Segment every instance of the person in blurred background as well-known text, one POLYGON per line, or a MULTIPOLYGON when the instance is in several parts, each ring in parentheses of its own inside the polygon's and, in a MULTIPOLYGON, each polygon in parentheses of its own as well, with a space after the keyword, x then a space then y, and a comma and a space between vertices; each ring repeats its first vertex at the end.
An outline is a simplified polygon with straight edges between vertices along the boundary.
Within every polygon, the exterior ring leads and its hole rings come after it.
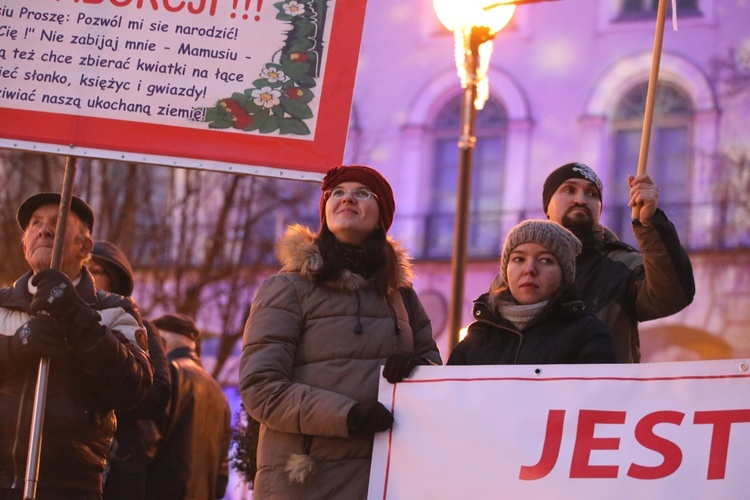
POLYGON ((176 313, 168 313, 157 318, 152 322, 161 332, 170 367, 171 397, 165 413, 158 426, 161 436, 154 459, 149 465, 146 498, 153 500, 172 499, 199 499, 224 498, 229 476, 229 449, 231 437, 231 412, 229 404, 220 384, 204 369, 196 352, 201 333, 193 319, 187 315, 176 313))
MULTIPOLYGON (((161 337, 158 330, 151 322, 144 320, 148 338, 149 355, 153 366, 153 384, 147 395, 135 408, 116 412, 117 420, 117 429, 109 455, 108 470, 105 475, 104 500, 124 499, 145 499, 147 463, 153 458, 155 447, 154 419, 159 417, 164 411, 169 400, 170 392, 169 370, 161 337)), ((134 274, 131 264, 120 248, 108 241, 95 241, 87 268, 94 278, 97 289, 128 297, 132 295, 134 288, 134 274)))

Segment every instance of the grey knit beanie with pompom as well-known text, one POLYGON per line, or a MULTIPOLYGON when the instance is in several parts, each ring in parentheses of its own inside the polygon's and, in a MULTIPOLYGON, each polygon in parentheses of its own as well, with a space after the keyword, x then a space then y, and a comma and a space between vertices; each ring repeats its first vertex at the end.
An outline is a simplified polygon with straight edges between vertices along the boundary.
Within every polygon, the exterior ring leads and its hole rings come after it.
POLYGON ((582 245, 579 239, 570 231, 557 223, 546 220, 528 220, 522 222, 513 228, 507 235, 501 256, 500 273, 503 282, 507 284, 507 269, 510 253, 515 247, 528 242, 535 242, 545 247, 555 255, 561 267, 564 282, 573 283, 575 279, 576 268, 575 264, 576 256, 580 253, 582 245))

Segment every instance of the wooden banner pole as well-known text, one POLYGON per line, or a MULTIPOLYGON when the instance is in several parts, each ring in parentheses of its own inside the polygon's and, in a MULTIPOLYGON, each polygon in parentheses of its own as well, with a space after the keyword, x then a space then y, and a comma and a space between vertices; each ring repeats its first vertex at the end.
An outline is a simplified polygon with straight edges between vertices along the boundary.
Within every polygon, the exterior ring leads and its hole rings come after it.
MULTIPOLYGON (((668 0, 659 0, 651 65, 648 85, 646 102, 637 171, 637 176, 646 173, 650 140, 657 87, 660 62, 665 25, 668 0)), ((638 207, 633 207, 631 215, 631 219, 638 219, 639 211, 638 207)))

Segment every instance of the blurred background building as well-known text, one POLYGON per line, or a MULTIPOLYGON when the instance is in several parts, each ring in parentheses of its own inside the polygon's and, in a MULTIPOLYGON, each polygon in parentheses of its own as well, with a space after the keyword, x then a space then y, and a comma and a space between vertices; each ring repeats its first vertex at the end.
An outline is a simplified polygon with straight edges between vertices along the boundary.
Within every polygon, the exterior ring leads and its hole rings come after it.
MULTIPOLYGON (((651 61, 658 0, 560 0, 519 5, 510 23, 495 38, 488 74, 491 97, 477 115, 468 229, 466 274, 462 325, 469 323, 472 301, 486 290, 497 272, 499 252, 507 231, 521 219, 542 217, 541 187, 549 172, 566 162, 581 161, 596 169, 604 184, 602 222, 631 244, 628 175, 636 172, 651 61)), ((660 205, 675 224, 695 267, 697 291, 694 303, 678 315, 641 325, 644 361, 750 356, 750 183, 750 3, 744 0, 677 0, 677 30, 673 31, 670 7, 664 36, 648 169, 660 188, 660 205)), ((454 37, 439 22, 430 1, 379 0, 368 5, 346 158, 347 162, 369 164, 383 171, 394 187, 398 209, 392 232, 409 246, 416 261, 416 287, 429 312, 444 355, 448 350, 447 320, 451 279, 450 269, 459 153, 457 148, 462 92, 454 62, 454 37)))

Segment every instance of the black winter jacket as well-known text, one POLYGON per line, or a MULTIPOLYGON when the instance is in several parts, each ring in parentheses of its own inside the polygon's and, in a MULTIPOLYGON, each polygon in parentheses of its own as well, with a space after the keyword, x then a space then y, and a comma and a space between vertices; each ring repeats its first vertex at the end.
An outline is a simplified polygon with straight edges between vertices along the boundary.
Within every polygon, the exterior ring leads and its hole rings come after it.
POLYGON ((618 240, 612 232, 602 226, 597 230, 594 242, 584 242, 583 252, 576 259, 576 286, 581 298, 608 327, 616 343, 618 362, 640 362, 639 322, 665 317, 677 313, 692 302, 695 292, 695 284, 691 262, 685 250, 681 245, 674 226, 661 210, 657 210, 650 226, 646 227, 635 221, 633 227, 641 252, 618 240))
POLYGON ((473 310, 474 322, 469 326, 467 336, 452 350, 447 365, 543 364, 611 363, 616 361, 614 342, 606 326, 589 311, 583 303, 575 298, 575 292, 568 287, 554 296, 540 315, 520 330, 498 313, 495 302, 499 296, 488 293, 476 299, 473 310))
MULTIPOLYGON (((90 273, 84 268, 76 288, 78 295, 101 315, 101 335, 95 343, 87 345, 68 345, 68 356, 50 360, 38 482, 39 488, 72 489, 102 494, 102 476, 115 428, 114 409, 126 409, 135 405, 144 397, 152 382, 151 363, 145 350, 145 334, 137 308, 131 299, 101 291, 96 291, 90 273)), ((8 288, 0 289, 0 489, 23 489, 31 423, 32 409, 39 365, 38 361, 23 362, 10 356, 9 343, 16 330, 30 318, 29 309, 32 297, 28 287, 30 271, 8 288)))

